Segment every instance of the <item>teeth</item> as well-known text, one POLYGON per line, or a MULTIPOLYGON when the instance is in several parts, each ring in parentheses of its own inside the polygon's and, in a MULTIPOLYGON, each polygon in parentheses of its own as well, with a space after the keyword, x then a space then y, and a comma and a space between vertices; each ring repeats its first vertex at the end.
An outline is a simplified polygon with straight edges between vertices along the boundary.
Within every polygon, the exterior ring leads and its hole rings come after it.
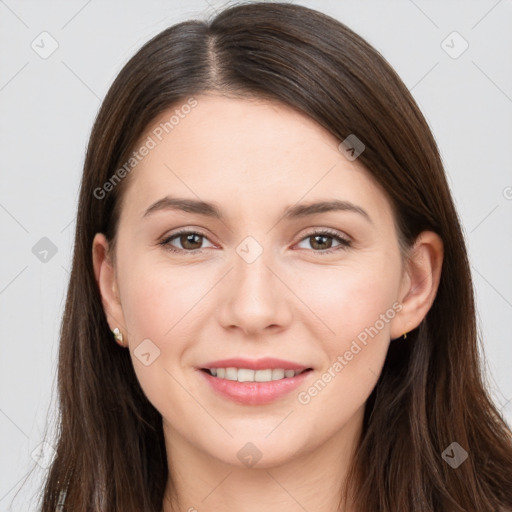
POLYGON ((211 375, 215 376, 218 378, 242 382, 268 382, 278 380, 285 378, 290 378, 300 374, 303 370, 299 370, 269 369, 258 370, 246 369, 239 369, 232 367, 227 368, 213 368, 209 370, 211 375))

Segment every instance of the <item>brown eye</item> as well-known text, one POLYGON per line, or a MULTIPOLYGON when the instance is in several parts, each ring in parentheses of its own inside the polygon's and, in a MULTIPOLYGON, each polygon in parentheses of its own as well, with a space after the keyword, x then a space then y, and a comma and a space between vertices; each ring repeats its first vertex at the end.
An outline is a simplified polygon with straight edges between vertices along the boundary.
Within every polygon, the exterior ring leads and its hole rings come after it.
POLYGON ((205 235, 199 232, 184 230, 170 236, 159 242, 159 245, 163 246, 171 252, 194 253, 200 253, 204 250, 201 246, 202 242, 207 239, 205 235), (177 247, 171 243, 176 240, 182 247, 177 247))
POLYGON ((309 237, 312 241, 311 246, 316 249, 323 250, 331 248, 333 239, 334 238, 329 236, 316 234, 314 235, 309 237))
POLYGON ((181 234, 177 236, 183 248, 193 250, 200 248, 201 240, 196 240, 203 237, 201 235, 194 233, 189 233, 187 234, 181 234))
POLYGON ((351 246, 351 242, 347 239, 346 239, 336 232, 323 230, 323 231, 314 232, 309 234, 300 241, 310 240, 309 245, 313 250, 321 255, 333 253, 338 250, 346 249, 351 246), (339 245, 333 247, 333 240, 337 241, 339 245))

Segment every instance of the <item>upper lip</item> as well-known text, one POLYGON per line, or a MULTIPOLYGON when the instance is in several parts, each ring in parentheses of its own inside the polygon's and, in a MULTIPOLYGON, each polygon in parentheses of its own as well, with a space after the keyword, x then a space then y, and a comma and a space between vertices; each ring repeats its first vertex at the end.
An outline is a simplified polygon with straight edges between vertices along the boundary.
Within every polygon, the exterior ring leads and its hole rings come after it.
POLYGON ((199 367, 203 369, 222 368, 234 367, 240 369, 250 369, 254 370, 273 369, 295 370, 297 371, 309 369, 310 367, 306 366, 290 361, 267 357, 268 358, 257 359, 233 358, 218 360, 206 363, 206 364, 199 367))

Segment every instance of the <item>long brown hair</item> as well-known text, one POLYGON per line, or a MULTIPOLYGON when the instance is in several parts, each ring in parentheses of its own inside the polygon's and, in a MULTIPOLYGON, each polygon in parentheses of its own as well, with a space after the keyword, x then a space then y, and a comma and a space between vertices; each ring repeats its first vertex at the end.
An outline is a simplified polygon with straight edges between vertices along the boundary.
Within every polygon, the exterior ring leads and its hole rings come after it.
POLYGON ((390 198, 403 247, 410 247, 423 229, 437 232, 444 242, 444 259, 439 287, 434 303, 419 327, 408 334, 406 343, 392 342, 380 378, 366 404, 363 430, 339 506, 350 493, 360 512, 384 512, 497 511, 500 507, 512 510, 512 434, 489 396, 479 358, 473 287, 463 235, 433 135, 408 89, 380 53, 342 23, 314 10, 293 4, 258 2, 231 6, 209 21, 196 20, 175 24, 148 41, 122 69, 104 99, 89 140, 80 192, 72 268, 61 330, 58 373, 59 415, 57 450, 45 484, 41 512, 55 512, 60 496, 60 511, 161 512, 168 472, 161 415, 147 399, 137 381, 128 352, 113 341, 94 274, 91 251, 94 234, 102 231, 113 245, 123 197, 130 173, 100 198, 98 192, 129 159, 136 143, 157 115, 202 93, 217 92, 232 97, 273 99, 291 106, 311 117, 341 140, 354 133, 367 147, 358 159, 390 198), (441 454, 455 442, 468 451, 468 458, 456 469, 446 462, 441 454))

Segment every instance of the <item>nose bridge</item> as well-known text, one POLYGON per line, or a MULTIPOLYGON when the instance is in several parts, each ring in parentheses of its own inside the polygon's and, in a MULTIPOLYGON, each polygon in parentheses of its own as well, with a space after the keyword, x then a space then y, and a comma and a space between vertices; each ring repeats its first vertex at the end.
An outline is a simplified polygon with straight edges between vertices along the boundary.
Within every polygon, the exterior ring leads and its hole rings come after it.
POLYGON ((270 290, 271 282, 274 276, 269 269, 272 265, 269 257, 270 249, 262 250, 259 254, 255 246, 250 243, 245 243, 240 245, 237 250, 238 258, 235 259, 235 273, 239 287, 256 295, 270 290))
POLYGON ((272 257, 273 251, 269 245, 270 237, 265 238, 267 243, 264 247, 255 237, 247 236, 235 249, 236 254, 233 255, 233 270, 230 277, 231 281, 222 307, 220 320, 225 326, 236 325, 246 332, 259 330, 271 325, 283 324, 285 320, 285 301, 281 293, 283 290, 272 270, 276 263, 272 257))
POLYGON ((261 241, 250 235, 243 239, 236 248, 235 267, 235 272, 236 288, 241 290, 238 296, 238 300, 243 300, 247 298, 246 295, 250 296, 254 299, 267 302, 271 299, 271 288, 273 284, 275 291, 275 278, 269 267, 275 266, 275 262, 272 262, 272 251, 269 245, 270 237, 260 237, 261 241))

